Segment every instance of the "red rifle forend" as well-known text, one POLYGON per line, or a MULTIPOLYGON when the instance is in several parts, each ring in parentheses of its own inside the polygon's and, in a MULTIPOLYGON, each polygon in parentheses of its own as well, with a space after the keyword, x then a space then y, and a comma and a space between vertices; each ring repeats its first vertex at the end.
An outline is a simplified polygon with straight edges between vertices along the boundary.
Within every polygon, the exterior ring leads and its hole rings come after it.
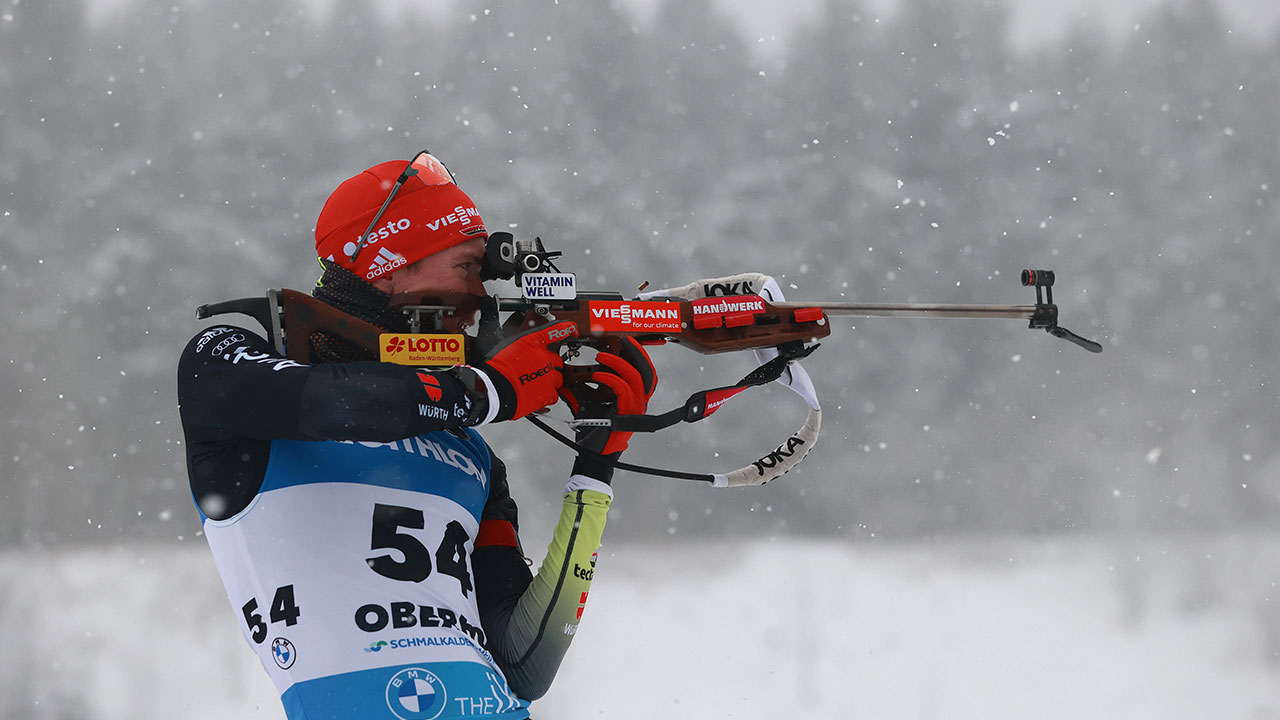
POLYGON ((657 344, 671 342, 705 354, 774 347, 793 342, 808 343, 828 336, 831 331, 830 322, 820 308, 806 305, 770 303, 755 295, 710 298, 703 300, 644 301, 583 294, 578 299, 558 305, 530 305, 523 301, 500 302, 500 309, 514 311, 504 328, 504 334, 549 321, 572 321, 577 325, 580 339, 594 345, 611 337, 631 336, 643 343, 657 344))

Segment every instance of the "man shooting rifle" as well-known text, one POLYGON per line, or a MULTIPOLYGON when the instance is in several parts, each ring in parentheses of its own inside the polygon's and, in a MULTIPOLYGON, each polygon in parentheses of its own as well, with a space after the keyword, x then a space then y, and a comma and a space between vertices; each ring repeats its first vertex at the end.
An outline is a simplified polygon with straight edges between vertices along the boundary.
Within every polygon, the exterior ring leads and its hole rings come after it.
MULTIPOLYGON (((545 694, 577 629, 594 573, 573 570, 593 567, 612 497, 610 461, 626 449, 628 434, 597 427, 577 432, 583 449, 569 475, 552 541, 536 577, 529 571, 518 540, 517 507, 508 490, 507 470, 476 429, 523 417, 565 398, 576 412, 590 416, 644 414, 657 382, 653 366, 639 342, 628 338, 616 353, 601 353, 587 381, 565 386, 562 358, 547 347, 577 333, 573 323, 554 322, 508 337, 477 362, 436 370, 384 363, 370 349, 319 330, 304 337, 306 362, 244 327, 219 323, 200 331, 187 345, 178 364, 178 395, 187 451, 190 484, 211 550, 242 632, 276 685, 289 720, 487 717, 527 719, 529 702, 545 694)), ((412 160, 381 163, 341 183, 328 199, 316 224, 316 251, 324 271, 312 293, 317 300, 387 332, 409 332, 409 316, 390 305, 391 296, 411 293, 485 295, 480 273, 488 233, 476 207, 437 159, 424 151, 412 160)), ((469 319, 450 314, 440 329, 461 333, 469 319)))

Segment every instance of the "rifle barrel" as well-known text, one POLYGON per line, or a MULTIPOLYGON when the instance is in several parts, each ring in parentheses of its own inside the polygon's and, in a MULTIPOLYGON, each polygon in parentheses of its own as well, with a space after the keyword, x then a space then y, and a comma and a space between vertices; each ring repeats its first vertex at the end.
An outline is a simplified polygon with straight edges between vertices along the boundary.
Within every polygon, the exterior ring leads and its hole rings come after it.
POLYGON ((829 316, 891 317, 948 318, 993 318, 1030 319, 1035 315, 1037 306, 1031 305, 928 304, 910 303, 804 303, 786 302, 775 304, 779 308, 794 309, 819 307, 829 316))

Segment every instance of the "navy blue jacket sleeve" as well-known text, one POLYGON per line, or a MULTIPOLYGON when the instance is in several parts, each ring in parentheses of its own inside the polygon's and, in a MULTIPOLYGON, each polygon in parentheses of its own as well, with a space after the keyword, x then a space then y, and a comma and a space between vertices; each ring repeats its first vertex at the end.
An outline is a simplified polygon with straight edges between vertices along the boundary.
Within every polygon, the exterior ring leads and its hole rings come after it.
POLYGON ((415 368, 371 361, 312 365, 298 363, 280 356, 264 338, 241 328, 226 325, 211 327, 190 341, 178 364, 178 396, 184 429, 200 438, 224 438, 387 441, 464 425, 470 405, 462 382, 450 371, 427 372, 415 368))
POLYGON ((465 425, 470 407, 465 386, 452 370, 429 372, 411 367, 372 362, 307 365, 283 358, 266 339, 250 331, 231 325, 212 326, 192 339, 179 359, 177 384, 179 407, 187 447, 188 469, 193 493, 205 514, 217 520, 233 515, 252 501, 264 477, 272 439, 343 440, 385 442, 465 425), (219 498, 216 507, 200 501, 208 497, 219 498))

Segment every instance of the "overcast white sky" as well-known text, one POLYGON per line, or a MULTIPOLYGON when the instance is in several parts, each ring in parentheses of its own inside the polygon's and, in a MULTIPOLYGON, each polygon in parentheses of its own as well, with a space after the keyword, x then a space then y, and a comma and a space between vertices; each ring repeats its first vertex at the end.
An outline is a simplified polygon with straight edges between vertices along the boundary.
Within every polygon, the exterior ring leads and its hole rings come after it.
MULTIPOLYGON (((1018 44, 1034 44, 1055 38, 1082 18, 1092 19, 1116 34, 1130 31, 1140 18, 1162 3, 1184 0, 1005 0, 1012 9, 1012 28, 1018 44)), ((797 23, 814 21, 824 0, 789 0, 783 3, 772 0, 715 0, 727 13, 737 18, 749 37, 765 50, 784 41, 797 23)), ((1230 30, 1252 38, 1270 37, 1280 21, 1280 0, 1219 0, 1230 30)), ((891 16, 897 0, 864 0, 872 15, 891 16)), ((623 0, 646 12, 658 6, 660 0, 623 0)))
MULTIPOLYGON (((1012 9, 1011 22, 1016 42, 1022 46, 1054 39, 1082 18, 1094 20, 1116 35, 1131 31, 1138 20, 1155 7, 1164 3, 1185 2, 1189 0, 1005 0, 1012 9)), ((736 19, 762 56, 775 56, 781 53, 789 36, 799 23, 814 22, 824 0, 714 0, 726 14, 736 19)), ((1253 39, 1271 39, 1280 23, 1280 0, 1217 0, 1231 31, 1253 39)), ((380 0, 384 7, 403 7, 435 15, 446 13, 452 4, 452 0, 380 0)), ((864 0, 869 12, 868 21, 891 16, 898 0, 864 0)), ((638 19, 642 22, 649 21, 662 0, 619 0, 635 9, 638 19)), ((153 0, 89 0, 97 13, 113 12, 123 7, 153 0)), ((329 7, 336 0, 314 0, 320 6, 329 7)))

